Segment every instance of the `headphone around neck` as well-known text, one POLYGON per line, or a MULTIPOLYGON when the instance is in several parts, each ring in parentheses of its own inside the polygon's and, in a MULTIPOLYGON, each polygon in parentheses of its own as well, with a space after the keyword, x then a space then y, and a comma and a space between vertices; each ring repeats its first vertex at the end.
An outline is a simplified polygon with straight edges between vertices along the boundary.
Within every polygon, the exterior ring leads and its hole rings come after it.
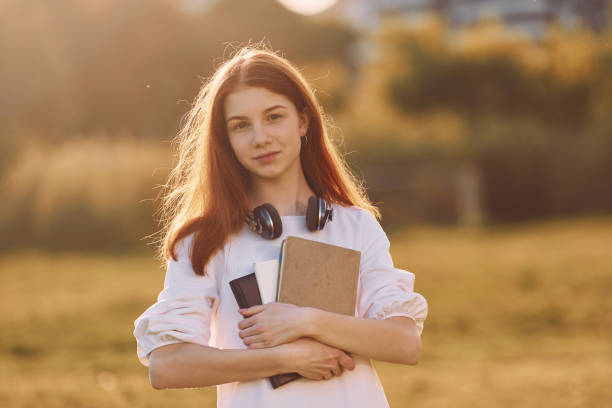
MULTIPOLYGON (((270 204, 266 203, 257 207, 247 215, 245 222, 249 225, 250 230, 259 234, 266 239, 277 239, 282 233, 282 222, 277 210, 270 204)), ((333 209, 330 202, 320 197, 314 196, 309 197, 306 216, 306 225, 310 231, 322 230, 327 222, 332 220, 333 209)))

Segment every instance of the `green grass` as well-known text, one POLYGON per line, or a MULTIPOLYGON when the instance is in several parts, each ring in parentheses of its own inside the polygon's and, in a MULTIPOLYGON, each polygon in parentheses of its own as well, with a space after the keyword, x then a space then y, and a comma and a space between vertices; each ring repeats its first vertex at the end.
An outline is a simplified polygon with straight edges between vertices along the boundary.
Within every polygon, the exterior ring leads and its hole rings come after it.
MULTIPOLYGON (((412 227, 391 237, 395 265, 416 273, 416 289, 429 300, 429 315, 423 335, 424 352, 418 366, 404 366, 379 362, 375 363, 392 407, 585 407, 611 407, 612 391, 608 385, 612 370, 612 218, 560 221, 476 230, 456 228, 412 227)), ((156 391, 149 386, 147 369, 137 362, 132 321, 153 302, 162 286, 163 273, 155 259, 139 256, 115 256, 68 254, 48 254, 31 251, 0 256, 0 333, 0 406, 5 407, 215 407, 215 388, 156 391)))

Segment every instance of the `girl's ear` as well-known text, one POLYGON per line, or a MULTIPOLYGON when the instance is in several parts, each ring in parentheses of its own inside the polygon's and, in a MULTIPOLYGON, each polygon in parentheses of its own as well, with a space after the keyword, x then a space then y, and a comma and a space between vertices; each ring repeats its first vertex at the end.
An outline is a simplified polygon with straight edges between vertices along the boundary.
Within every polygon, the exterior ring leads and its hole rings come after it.
POLYGON ((310 117, 309 112, 307 107, 305 107, 299 115, 299 126, 300 136, 303 136, 302 137, 307 133, 310 121, 310 117))

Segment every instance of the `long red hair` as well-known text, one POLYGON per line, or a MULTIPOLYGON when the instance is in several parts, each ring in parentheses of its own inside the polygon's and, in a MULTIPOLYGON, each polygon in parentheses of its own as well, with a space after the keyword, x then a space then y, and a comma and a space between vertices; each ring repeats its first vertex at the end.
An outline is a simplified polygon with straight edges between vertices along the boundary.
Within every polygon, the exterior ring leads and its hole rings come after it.
POLYGON ((296 68, 284 58, 260 46, 249 45, 242 48, 220 66, 213 75, 202 86, 175 141, 178 148, 178 162, 171 172, 162 194, 161 217, 162 229, 158 255, 164 263, 171 257, 176 260, 176 246, 186 236, 195 232, 191 254, 191 263, 196 274, 204 275, 206 265, 213 255, 223 247, 232 234, 237 233, 242 229, 249 210, 247 196, 250 186, 249 173, 238 161, 229 142, 224 115, 224 100, 228 94, 241 87, 261 87, 285 96, 292 101, 298 112, 306 111, 310 117, 309 127, 300 152, 301 165, 307 182, 314 193, 328 200, 345 206, 356 205, 369 211, 380 219, 379 210, 370 202, 360 181, 353 175, 329 138, 326 118, 317 102, 311 87, 296 68))

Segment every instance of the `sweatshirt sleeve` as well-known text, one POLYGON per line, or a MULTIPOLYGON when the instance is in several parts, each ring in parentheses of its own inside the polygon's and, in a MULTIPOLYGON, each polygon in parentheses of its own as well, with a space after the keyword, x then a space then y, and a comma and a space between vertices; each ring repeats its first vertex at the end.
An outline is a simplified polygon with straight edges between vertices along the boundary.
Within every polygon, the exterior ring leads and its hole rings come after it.
POLYGON ((361 253, 360 276, 358 294, 358 315, 362 317, 381 320, 394 316, 412 317, 421 335, 428 310, 427 300, 420 294, 414 291, 415 274, 401 269, 395 268, 389 251, 390 243, 384 231, 374 216, 364 209, 361 224, 361 253))
POLYGON ((177 261, 170 259, 167 266, 163 289, 159 294, 156 302, 135 320, 133 333, 137 341, 137 355, 143 365, 149 366, 149 354, 158 347, 175 343, 186 342, 209 345, 211 316, 218 303, 218 296, 216 280, 216 275, 222 261, 222 251, 217 252, 206 266, 206 276, 196 275, 192 267, 189 255, 193 234, 183 239, 177 246, 177 261))

